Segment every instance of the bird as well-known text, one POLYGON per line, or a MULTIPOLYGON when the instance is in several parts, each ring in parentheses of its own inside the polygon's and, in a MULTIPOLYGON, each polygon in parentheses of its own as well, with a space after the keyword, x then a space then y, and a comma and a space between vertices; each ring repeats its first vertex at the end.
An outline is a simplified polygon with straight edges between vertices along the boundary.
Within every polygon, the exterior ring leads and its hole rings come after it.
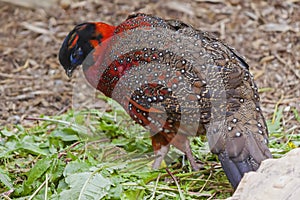
POLYGON ((155 157, 152 167, 157 170, 172 145, 185 154, 193 170, 199 170, 200 166, 193 156, 190 144, 189 138, 206 135, 210 151, 217 155, 223 169, 231 185, 236 189, 244 174, 248 172, 257 170, 262 161, 273 156, 268 147, 268 132, 267 125, 260 106, 260 99, 254 79, 244 58, 234 49, 211 33, 194 28, 193 26, 176 19, 165 19, 150 14, 136 13, 128 16, 126 20, 115 26, 102 22, 86 22, 76 25, 65 38, 59 51, 59 60, 69 78, 76 68, 81 65, 87 81, 95 88, 119 103, 134 121, 149 130, 155 157))

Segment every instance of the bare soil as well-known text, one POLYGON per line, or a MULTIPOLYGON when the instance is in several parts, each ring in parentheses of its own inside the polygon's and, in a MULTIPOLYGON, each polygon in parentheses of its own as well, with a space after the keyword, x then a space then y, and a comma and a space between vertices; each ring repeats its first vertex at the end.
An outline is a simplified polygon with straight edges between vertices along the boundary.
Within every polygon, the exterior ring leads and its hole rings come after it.
MULTIPOLYGON (((6 4, 4 0, 0 0, 0 122, 0 126, 9 126, 20 123, 26 126, 31 126, 33 122, 23 119, 27 117, 37 117, 41 115, 58 115, 71 109, 74 86, 74 79, 68 79, 58 61, 57 56, 61 43, 69 31, 77 24, 86 21, 102 21, 115 25, 123 21, 130 14, 138 12, 150 13, 165 18, 175 18, 190 24, 197 28, 214 33, 244 56, 249 65, 258 85, 262 92, 260 93, 262 108, 267 119, 271 120, 276 105, 284 108, 283 126, 287 130, 300 131, 300 126, 293 113, 293 109, 300 111, 300 0, 284 0, 254 1, 232 0, 228 1, 222 0, 195 0, 175 1, 143 0, 139 1, 125 0, 108 1, 104 0, 95 1, 91 0, 81 1, 61 0, 43 1, 29 0, 23 1, 23 6, 17 5, 20 1, 12 1, 6 4)), ((75 78, 81 73, 78 69, 75 78)))

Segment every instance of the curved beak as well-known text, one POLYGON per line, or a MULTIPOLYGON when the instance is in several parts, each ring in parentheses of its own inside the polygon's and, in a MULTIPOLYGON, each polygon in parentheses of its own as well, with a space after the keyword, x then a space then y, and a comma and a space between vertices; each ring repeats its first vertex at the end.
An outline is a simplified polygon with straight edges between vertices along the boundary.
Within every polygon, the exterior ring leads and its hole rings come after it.
POLYGON ((68 77, 71 78, 73 73, 73 69, 66 69, 65 72, 68 77))

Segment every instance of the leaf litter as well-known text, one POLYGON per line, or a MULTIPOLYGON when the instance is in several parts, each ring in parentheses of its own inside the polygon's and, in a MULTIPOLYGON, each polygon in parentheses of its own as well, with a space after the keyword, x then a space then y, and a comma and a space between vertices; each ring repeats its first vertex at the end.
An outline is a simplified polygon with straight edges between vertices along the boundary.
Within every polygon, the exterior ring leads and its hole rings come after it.
MULTIPOLYGON (((91 1, 52 0, 45 3, 36 0, 18 1, 10 1, 0 0, 0 28, 0 116, 1 131, 0 140, 0 184, 5 190, 0 191, 5 196, 42 195, 46 182, 45 175, 50 174, 49 181, 58 187, 49 186, 51 191, 59 193, 75 187, 68 187, 67 166, 72 163, 85 163, 87 171, 73 172, 77 177, 82 173, 93 182, 103 178, 111 180, 111 190, 119 194, 123 192, 127 199, 136 197, 179 198, 177 185, 165 170, 157 173, 144 168, 152 154, 149 139, 145 139, 141 128, 130 129, 135 135, 127 135, 116 122, 121 121, 126 130, 133 124, 104 97, 97 98, 100 94, 92 90, 84 81, 79 71, 72 80, 68 79, 58 62, 57 53, 64 38, 74 25, 86 21, 103 21, 113 24, 118 24, 130 14, 136 12, 146 12, 166 18, 177 18, 203 30, 213 32, 245 57, 260 89, 262 109, 269 124, 271 149, 275 157, 279 157, 291 149, 300 146, 300 122, 299 118, 300 106, 300 18, 299 14, 300 2, 296 0, 286 1, 253 1, 227 0, 207 1, 203 0, 165 1, 146 0, 142 1, 117 0, 113 1, 91 1), (138 159, 128 163, 126 159, 131 157, 137 152, 146 152, 148 156, 143 160, 138 159), (72 107, 77 111, 89 109, 85 114, 77 115, 70 111, 72 107), (52 162, 51 167, 39 167, 38 163, 47 163, 52 162), (115 166, 109 166, 110 161, 120 159, 115 166), (118 173, 119 169, 130 164, 129 169, 118 173), (101 172, 101 178, 92 175, 95 170, 101 172), (92 142, 84 139, 90 135, 95 137, 92 142), (103 132, 96 136, 92 134, 99 130, 100 126, 103 132), (95 117, 95 113, 99 117, 86 123, 82 122, 95 117), (78 127, 73 127, 74 122, 83 123, 78 127), (105 138, 96 138, 101 134, 105 134, 105 138), (143 173, 139 174, 134 171, 142 169, 143 173), (44 122, 32 119, 44 118, 44 122), (87 129, 89 134, 83 133, 87 129)), ((207 152, 206 144, 195 138, 193 148, 207 153, 196 156, 208 163, 207 169, 198 174, 182 173, 181 169, 177 172, 178 162, 173 164, 175 176, 188 181, 181 183, 183 195, 204 198, 222 198, 222 193, 229 195, 233 192, 215 158, 207 152), (212 169, 214 174, 210 176, 212 169)), ((117 198, 110 193, 108 198, 117 198)))

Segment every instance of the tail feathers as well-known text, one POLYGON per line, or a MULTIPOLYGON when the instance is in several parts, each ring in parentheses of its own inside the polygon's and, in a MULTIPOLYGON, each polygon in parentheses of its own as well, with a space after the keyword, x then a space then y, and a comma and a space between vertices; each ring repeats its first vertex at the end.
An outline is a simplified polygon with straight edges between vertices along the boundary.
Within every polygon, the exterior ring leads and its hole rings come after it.
POLYGON ((223 169, 227 177, 234 189, 236 189, 244 174, 250 171, 253 171, 257 169, 258 168, 258 164, 252 161, 253 159, 250 158, 246 160, 238 162, 234 161, 228 157, 228 155, 224 153, 222 153, 218 155, 220 161, 223 169))

